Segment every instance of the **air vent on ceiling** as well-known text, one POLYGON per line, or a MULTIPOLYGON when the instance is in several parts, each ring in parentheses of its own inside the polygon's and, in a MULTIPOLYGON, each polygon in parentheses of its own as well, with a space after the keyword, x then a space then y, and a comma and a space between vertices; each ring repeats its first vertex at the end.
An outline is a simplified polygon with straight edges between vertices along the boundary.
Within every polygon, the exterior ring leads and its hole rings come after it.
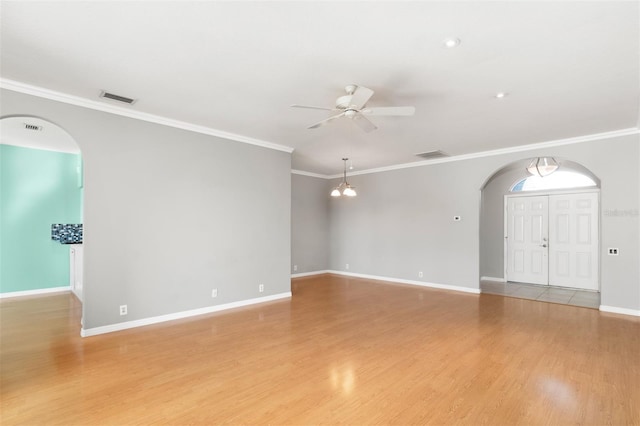
POLYGON ((434 151, 431 151, 417 154, 415 155, 424 159, 433 159, 446 157, 450 156, 448 154, 442 151, 438 150, 434 151))
POLYGON ((128 104, 132 104, 136 102, 136 100, 134 99, 118 95, 104 91, 103 90, 99 97, 105 98, 116 101, 128 104))
POLYGON ((24 128, 27 130, 40 131, 42 130, 42 126, 26 123, 24 123, 24 128))

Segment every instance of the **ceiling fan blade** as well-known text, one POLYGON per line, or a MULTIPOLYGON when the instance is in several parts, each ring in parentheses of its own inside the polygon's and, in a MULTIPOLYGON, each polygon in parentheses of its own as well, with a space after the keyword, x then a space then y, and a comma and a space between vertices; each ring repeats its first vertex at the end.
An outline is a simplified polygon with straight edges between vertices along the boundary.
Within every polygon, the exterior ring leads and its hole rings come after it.
POLYGON ((360 114, 358 114, 353 117, 353 121, 361 128, 367 133, 377 129, 377 125, 376 127, 369 119, 360 114))
POLYGON ((330 122, 331 121, 340 117, 342 117, 346 114, 343 111, 342 113, 332 116, 313 125, 307 128, 310 129, 314 129, 319 127, 330 122))
POLYGON ((407 106, 403 107, 386 107, 366 108, 360 111, 363 114, 369 116, 411 116, 415 114, 415 107, 411 106, 407 106))
POLYGON ((374 91, 368 88, 362 86, 358 86, 352 96, 351 103, 356 109, 361 109, 372 96, 374 93, 374 91))
POLYGON ((331 111, 335 109, 322 107, 315 106, 311 106, 303 105, 293 104, 289 106, 295 108, 315 109, 322 110, 326 110, 331 111))

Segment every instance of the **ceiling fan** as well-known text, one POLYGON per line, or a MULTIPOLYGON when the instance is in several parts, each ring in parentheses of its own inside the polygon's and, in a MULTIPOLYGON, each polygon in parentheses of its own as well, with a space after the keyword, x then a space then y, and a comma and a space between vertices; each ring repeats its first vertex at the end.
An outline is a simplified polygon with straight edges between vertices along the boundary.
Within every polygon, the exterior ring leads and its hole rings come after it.
POLYGON ((365 87, 351 84, 345 87, 346 94, 337 98, 334 108, 300 105, 295 104, 290 107, 298 108, 317 109, 330 111, 333 115, 328 118, 310 126, 309 129, 314 129, 319 127, 339 118, 349 118, 366 132, 370 132, 378 128, 366 117, 368 116, 412 116, 415 112, 415 107, 411 106, 395 107, 378 107, 372 108, 365 106, 374 93, 374 91, 365 87))

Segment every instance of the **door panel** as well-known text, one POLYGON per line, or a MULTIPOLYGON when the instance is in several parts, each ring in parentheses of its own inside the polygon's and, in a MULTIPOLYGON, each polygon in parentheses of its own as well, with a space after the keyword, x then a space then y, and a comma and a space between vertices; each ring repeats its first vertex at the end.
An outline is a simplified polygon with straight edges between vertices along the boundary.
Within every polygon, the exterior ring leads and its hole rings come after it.
POLYGON ((592 262, 591 258, 590 253, 580 252, 582 253, 577 253, 576 258, 576 276, 579 278, 589 278, 591 275, 591 268, 592 262))
POLYGON ((555 242, 569 243, 569 215, 563 215, 559 214, 556 218, 556 226, 554 231, 555 233, 555 242))
POLYGON ((582 244, 591 244, 591 214, 577 214, 576 219, 576 237, 577 243, 582 244))
POLYGON ((556 275, 560 277, 569 277, 569 265, 570 253, 566 251, 555 250, 553 255, 555 255, 556 265, 557 265, 555 271, 556 275))
POLYGON ((534 197, 515 197, 507 199, 507 276, 509 281, 524 282, 538 284, 548 284, 548 248, 546 242, 548 234, 548 196, 536 196, 534 197))
POLYGON ((575 194, 549 195, 549 228, 550 232, 549 251, 549 285, 595 290, 598 290, 598 193, 581 193, 575 194))

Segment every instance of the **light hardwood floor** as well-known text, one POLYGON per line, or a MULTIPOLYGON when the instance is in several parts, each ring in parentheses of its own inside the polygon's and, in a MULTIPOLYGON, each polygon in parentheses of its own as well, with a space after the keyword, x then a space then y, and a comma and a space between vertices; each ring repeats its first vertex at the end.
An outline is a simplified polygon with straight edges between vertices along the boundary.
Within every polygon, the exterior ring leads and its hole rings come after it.
POLYGON ((592 309, 490 295, 474 295, 326 275, 292 281, 293 299, 82 339, 79 335, 80 306, 71 294, 1 300, 1 425, 249 424, 550 424, 640 425, 640 318, 601 313, 592 309))

